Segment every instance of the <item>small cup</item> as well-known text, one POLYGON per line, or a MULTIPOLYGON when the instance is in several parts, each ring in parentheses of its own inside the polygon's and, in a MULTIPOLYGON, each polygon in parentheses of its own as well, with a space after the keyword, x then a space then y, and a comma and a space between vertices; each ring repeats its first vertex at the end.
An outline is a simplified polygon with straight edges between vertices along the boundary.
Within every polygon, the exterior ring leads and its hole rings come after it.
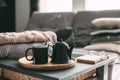
POLYGON ((32 61, 33 59, 33 63, 36 64, 44 64, 48 63, 48 46, 44 45, 35 45, 31 48, 28 48, 25 53, 25 56, 28 61, 32 61), (33 54, 33 56, 30 60, 27 55, 28 55, 28 51, 31 50, 32 50, 33 54))

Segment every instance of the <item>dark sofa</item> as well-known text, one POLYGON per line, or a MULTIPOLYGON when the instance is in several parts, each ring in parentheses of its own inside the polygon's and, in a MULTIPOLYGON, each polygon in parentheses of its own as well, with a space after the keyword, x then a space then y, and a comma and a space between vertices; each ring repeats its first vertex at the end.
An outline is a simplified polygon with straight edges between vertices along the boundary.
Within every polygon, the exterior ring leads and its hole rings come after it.
MULTIPOLYGON (((74 52, 78 52, 79 54, 79 50, 80 51, 84 53, 88 50, 83 49, 88 45, 92 45, 93 44, 92 40, 97 37, 90 35, 90 32, 95 31, 93 30, 97 30, 96 29, 92 23, 91 25, 91 21, 96 18, 105 17, 111 17, 109 18, 113 17, 116 18, 120 17, 120 10, 106 10, 104 11, 78 11, 77 13, 71 12, 52 13, 41 13, 35 12, 30 19, 27 26, 25 30, 36 30, 45 31, 49 30, 52 31, 57 32, 63 29, 66 30, 69 28, 72 28, 72 32, 70 36, 66 39, 64 40, 69 44, 73 43, 77 45, 76 46, 74 49, 74 52)), ((114 66, 117 65, 118 67, 118 64, 113 63, 109 65, 109 80, 116 80, 114 79, 118 74, 119 76, 119 70, 115 71, 114 66), (117 75, 114 75, 115 74, 117 75)), ((119 56, 119 54, 114 52, 112 53, 113 52, 108 52, 106 51, 107 54, 114 54, 114 56, 119 56)), ((67 34, 64 32, 61 33, 65 35, 60 36, 62 35, 57 36, 60 38, 65 36, 67 34)), ((118 41, 119 41, 119 39, 115 40, 118 41)), ((107 42, 107 41, 108 40, 104 41, 107 42)), ((109 40, 111 41, 110 38, 109 40)), ((98 42, 100 42, 99 40, 98 42)))

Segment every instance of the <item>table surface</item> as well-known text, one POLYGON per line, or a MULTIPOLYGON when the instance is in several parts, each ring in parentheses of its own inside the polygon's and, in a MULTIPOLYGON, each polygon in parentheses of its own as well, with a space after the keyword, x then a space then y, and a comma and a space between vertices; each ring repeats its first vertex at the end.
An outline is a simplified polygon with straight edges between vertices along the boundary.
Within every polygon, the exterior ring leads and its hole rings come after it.
POLYGON ((115 60, 116 57, 110 57, 110 58, 104 61, 94 64, 79 63, 76 63, 76 65, 74 67, 62 70, 50 71, 46 71, 34 70, 26 69, 20 66, 18 62, 14 60, 2 59, 0 61, 0 67, 4 68, 18 72, 29 75, 40 78, 47 80, 66 80, 74 77, 81 74, 93 69, 103 66, 115 60))

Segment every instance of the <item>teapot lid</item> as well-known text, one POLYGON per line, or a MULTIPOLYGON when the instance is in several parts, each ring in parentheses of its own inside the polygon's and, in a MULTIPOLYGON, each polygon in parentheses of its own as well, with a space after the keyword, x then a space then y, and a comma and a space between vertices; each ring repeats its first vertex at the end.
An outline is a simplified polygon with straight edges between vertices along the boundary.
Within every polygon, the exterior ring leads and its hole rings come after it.
POLYGON ((55 44, 58 46, 67 46, 65 47, 69 48, 69 46, 66 42, 61 39, 55 44))

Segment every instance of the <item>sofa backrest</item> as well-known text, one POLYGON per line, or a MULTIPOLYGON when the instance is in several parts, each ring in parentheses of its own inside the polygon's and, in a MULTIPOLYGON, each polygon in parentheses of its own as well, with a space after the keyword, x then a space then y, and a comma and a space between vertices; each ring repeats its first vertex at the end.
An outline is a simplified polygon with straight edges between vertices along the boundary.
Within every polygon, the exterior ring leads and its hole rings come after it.
POLYGON ((104 10, 102 11, 79 11, 75 14, 74 12, 65 12, 49 13, 34 13, 28 23, 28 27, 27 25, 26 30, 36 30, 45 31, 47 30, 56 31, 60 29, 63 29, 67 27, 73 27, 74 33, 74 42, 79 46, 84 46, 90 44, 90 42, 93 38, 94 37, 90 36, 90 33, 92 29, 90 26, 91 26, 91 21, 96 18, 105 17, 120 17, 120 10, 104 10))
POLYGON ((120 10, 105 10, 101 11, 78 11, 78 12, 74 18, 73 26, 76 27, 83 26, 91 24, 91 21, 96 18, 105 17, 112 17, 110 18, 115 17, 113 18, 118 17, 120 17, 120 10))
POLYGON ((65 41, 70 44, 73 43, 74 39, 74 37, 72 31, 72 27, 71 27, 73 20, 74 15, 75 17, 75 13, 71 12, 64 12, 48 13, 37 13, 35 12, 30 19, 27 26, 25 30, 32 30, 47 31, 53 31, 55 32, 57 36, 57 40, 63 39, 65 41))
POLYGON ((26 30, 39 30, 43 31, 41 30, 45 31, 48 30, 55 31, 55 30, 67 27, 71 27, 73 18, 75 14, 72 12, 63 12, 49 13, 37 13, 35 12, 32 16, 29 22, 27 28, 26 26, 26 30))

